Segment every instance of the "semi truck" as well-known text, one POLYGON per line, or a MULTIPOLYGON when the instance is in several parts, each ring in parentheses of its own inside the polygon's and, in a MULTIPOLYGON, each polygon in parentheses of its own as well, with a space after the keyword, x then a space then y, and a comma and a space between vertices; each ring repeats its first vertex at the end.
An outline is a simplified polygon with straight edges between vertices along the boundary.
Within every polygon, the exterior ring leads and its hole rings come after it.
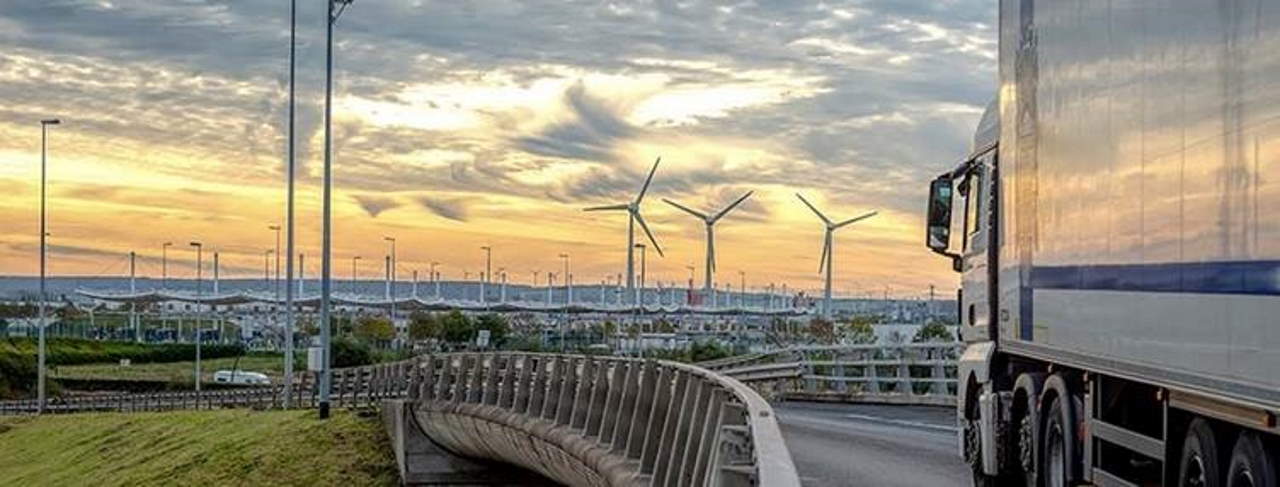
POLYGON ((1066 485, 1275 487, 1280 466, 1280 126, 1280 0, 998 0, 998 95, 978 124, 971 151, 929 184, 926 247, 949 258, 960 277, 958 304, 964 348, 957 369, 958 448, 971 468, 974 485, 1062 486, 1066 485))

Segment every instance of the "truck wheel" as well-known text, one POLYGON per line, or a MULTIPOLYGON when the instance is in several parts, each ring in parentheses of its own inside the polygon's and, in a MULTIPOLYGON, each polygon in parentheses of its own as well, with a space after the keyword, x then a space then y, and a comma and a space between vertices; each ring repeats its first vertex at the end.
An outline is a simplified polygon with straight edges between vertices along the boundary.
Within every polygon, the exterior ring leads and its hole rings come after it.
POLYGON ((1042 460, 1043 486, 1048 487, 1067 487, 1069 468, 1067 464, 1067 456, 1066 431, 1062 416, 1062 398, 1055 398, 1048 409, 1044 434, 1044 439, 1042 460))
POLYGON ((1192 421, 1184 439, 1178 481, 1179 487, 1220 487, 1222 477, 1219 465, 1219 456, 1214 432, 1207 421, 1201 418, 1197 418, 1192 421))
POLYGON ((1246 431, 1240 434, 1232 453, 1228 474, 1228 487, 1277 487, 1276 467, 1277 455, 1270 451, 1267 447, 1255 433, 1246 431))

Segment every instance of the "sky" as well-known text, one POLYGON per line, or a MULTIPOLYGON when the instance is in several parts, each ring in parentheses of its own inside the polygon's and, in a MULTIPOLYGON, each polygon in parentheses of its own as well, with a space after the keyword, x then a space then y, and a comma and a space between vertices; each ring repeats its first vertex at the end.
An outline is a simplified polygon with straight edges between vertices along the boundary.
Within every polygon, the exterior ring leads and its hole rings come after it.
MULTIPOLYGON (((360 255, 359 275, 380 278, 389 235, 396 238, 399 278, 418 269, 424 281, 431 261, 446 279, 474 278, 484 266, 484 245, 512 282, 529 283, 534 272, 560 271, 567 252, 575 283, 596 284, 625 271, 627 218, 623 212, 582 212, 584 207, 622 203, 634 198, 655 158, 663 158, 641 208, 665 255, 647 254, 648 281, 688 283, 690 265, 702 276, 704 225, 661 199, 712 212, 750 190, 753 196, 716 226, 717 282, 765 286, 819 290, 823 224, 794 195, 800 192, 835 221, 877 210, 879 214, 835 233, 835 293, 919 296, 931 285, 948 292, 958 284, 948 262, 923 247, 923 213, 928 181, 964 156, 982 109, 995 91, 995 2, 976 0, 905 0, 689 2, 361 0, 352 4, 335 26, 333 111, 334 277, 350 278, 352 256, 360 255)), ((175 0, 0 0, 0 275, 38 273, 40 118, 61 117, 48 140, 49 271, 52 275, 127 276, 127 252, 137 251, 139 275, 159 276, 163 243, 168 241, 169 276, 194 275, 192 240, 219 252, 223 276, 260 276, 284 213, 288 131, 289 1, 175 0)), ((297 240, 309 278, 319 272, 325 34, 324 1, 299 1, 296 94, 297 240)))

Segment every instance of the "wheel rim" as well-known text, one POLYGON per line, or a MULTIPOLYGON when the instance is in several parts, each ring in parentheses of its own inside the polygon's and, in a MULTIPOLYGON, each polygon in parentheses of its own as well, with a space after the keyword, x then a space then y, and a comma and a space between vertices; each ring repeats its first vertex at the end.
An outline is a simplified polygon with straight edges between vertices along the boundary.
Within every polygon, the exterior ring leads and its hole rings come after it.
POLYGON ((1204 487, 1207 483, 1203 459, 1200 455, 1196 454, 1188 459, 1188 466, 1183 478, 1183 485, 1191 487, 1204 487))
POLYGON ((1047 470, 1047 476, 1048 486, 1053 487, 1066 486, 1065 450, 1063 444, 1063 439, 1059 425, 1054 425, 1051 431, 1048 458, 1049 464, 1047 470))

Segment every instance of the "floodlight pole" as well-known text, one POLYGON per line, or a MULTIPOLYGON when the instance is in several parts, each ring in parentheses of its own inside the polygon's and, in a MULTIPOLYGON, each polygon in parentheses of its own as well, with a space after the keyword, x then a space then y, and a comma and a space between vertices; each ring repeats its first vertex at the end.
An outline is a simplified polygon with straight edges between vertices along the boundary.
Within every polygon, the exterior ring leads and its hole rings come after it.
MULTIPOLYGON (((283 405, 286 410, 292 408, 292 391, 294 379, 294 331, 295 327, 293 282, 294 278, 294 263, 292 257, 295 251, 294 197, 295 185, 295 101, 296 63, 296 23, 297 0, 291 0, 290 17, 290 60, 289 69, 290 77, 289 94, 288 149, 286 202, 286 269, 285 302, 286 306, 284 374, 283 383, 285 391, 283 405)), ((301 295, 303 279, 299 279, 297 292, 301 295)), ((303 256, 298 255, 298 267, 301 272, 303 256)))
POLYGON ((332 132, 331 128, 332 108, 333 27, 338 18, 352 0, 327 0, 326 42, 325 112, 324 121, 324 142, 322 252, 321 291, 319 320, 321 329, 321 365, 318 406, 320 419, 327 419, 330 415, 331 367, 331 325, 330 321, 331 295, 332 173, 332 132), (342 8, 335 12, 335 4, 342 4, 342 8))
MULTIPOLYGON (((139 321, 136 312, 136 303, 130 302, 130 320, 134 330, 135 336, 135 342, 141 343, 139 321)), ((130 294, 136 294, 136 252, 130 251, 129 255, 130 259, 130 294)))
POLYGON ((60 125, 60 119, 41 120, 41 174, 40 207, 40 292, 38 346, 38 403, 37 410, 38 414, 43 414, 46 404, 46 330, 47 325, 46 306, 47 297, 46 278, 46 245, 47 230, 46 219, 47 145, 47 129, 49 125, 60 125))
POLYGON ((195 248, 197 253, 196 280, 196 291, 197 301, 196 314, 194 322, 196 351, 195 370, 195 390, 198 394, 201 390, 201 350, 200 321, 199 317, 200 311, 200 297, 202 297, 202 242, 191 241, 189 245, 195 248))
POLYGON ((431 278, 434 283, 435 290, 434 292, 437 299, 441 298, 439 276, 435 269, 439 263, 434 261, 430 263, 430 270, 431 278))
POLYGON ((486 261, 484 274, 480 280, 480 302, 486 304, 487 309, 486 283, 490 280, 491 274, 491 258, 492 250, 491 246, 481 246, 480 249, 486 252, 486 261))

